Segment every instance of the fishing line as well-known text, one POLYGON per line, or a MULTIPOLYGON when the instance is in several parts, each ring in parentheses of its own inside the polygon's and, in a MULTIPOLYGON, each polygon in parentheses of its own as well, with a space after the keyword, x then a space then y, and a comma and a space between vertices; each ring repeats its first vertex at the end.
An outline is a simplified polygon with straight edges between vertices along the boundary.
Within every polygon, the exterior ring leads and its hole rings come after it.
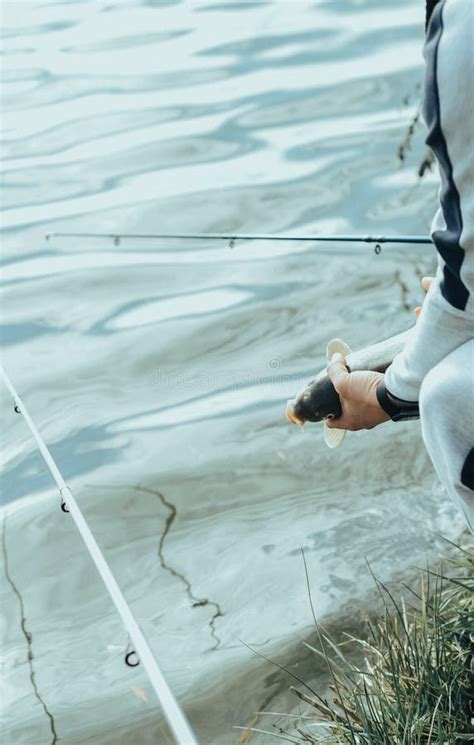
POLYGON ((179 745, 198 745, 197 740, 184 714, 168 686, 149 646, 119 587, 117 582, 98 545, 71 491, 65 482, 49 450, 29 414, 24 404, 6 373, 0 365, 0 371, 4 382, 14 401, 14 410, 22 415, 32 434, 47 466, 58 487, 61 498, 61 509, 70 514, 90 556, 94 563, 133 643, 134 649, 127 652, 125 661, 128 666, 135 667, 138 663, 138 659, 142 662, 157 696, 169 725, 179 745))
POLYGON ((331 242, 347 242, 377 244, 391 243, 398 244, 433 244, 430 236, 410 235, 393 236, 351 235, 307 235, 257 234, 215 233, 165 233, 149 234, 74 232, 52 232, 45 235, 47 241, 53 238, 106 238, 112 240, 115 245, 119 245, 121 239, 140 239, 201 240, 222 240, 229 241, 232 248, 236 240, 251 241, 276 241, 331 242))

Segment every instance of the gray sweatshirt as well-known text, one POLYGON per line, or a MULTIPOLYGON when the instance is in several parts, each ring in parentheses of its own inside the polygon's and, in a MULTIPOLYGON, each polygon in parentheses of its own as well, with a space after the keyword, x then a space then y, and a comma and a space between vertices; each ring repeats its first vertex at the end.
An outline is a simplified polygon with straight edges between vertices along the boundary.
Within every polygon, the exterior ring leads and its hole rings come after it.
POLYGON ((474 0, 443 0, 435 8, 428 27, 424 53, 426 64, 423 109, 422 113, 428 130, 427 143, 433 151, 438 162, 441 180, 439 195, 440 206, 431 225, 431 235, 438 252, 438 265, 437 274, 425 300, 422 313, 412 334, 401 353, 397 355, 385 375, 386 390, 398 398, 408 402, 418 401, 421 384, 426 374, 447 355, 474 336, 474 36, 474 0))

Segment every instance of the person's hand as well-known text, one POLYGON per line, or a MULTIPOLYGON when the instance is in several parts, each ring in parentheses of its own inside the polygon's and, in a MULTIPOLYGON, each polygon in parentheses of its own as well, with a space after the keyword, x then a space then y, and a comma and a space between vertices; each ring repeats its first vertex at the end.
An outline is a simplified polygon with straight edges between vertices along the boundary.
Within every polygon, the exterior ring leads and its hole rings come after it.
POLYGON ((341 402, 342 414, 338 417, 325 420, 327 425, 331 428, 343 429, 353 431, 363 429, 370 429, 383 422, 390 420, 390 416, 379 405, 376 394, 376 386, 384 374, 370 371, 360 371, 348 372, 345 359, 341 353, 334 353, 327 367, 328 375, 338 394, 341 402))
MULTIPOLYGON (((342 414, 338 417, 331 419, 326 419, 326 423, 330 428, 343 429, 353 431, 363 429, 370 429, 383 422, 390 420, 390 416, 379 405, 376 394, 376 386, 384 374, 370 371, 362 371, 348 372, 345 359, 339 352, 332 357, 327 369, 328 374, 340 398, 342 410, 342 414)), ((427 293, 434 277, 423 277, 421 281, 422 287, 427 293)), ((420 306, 414 309, 417 319, 422 311, 420 306)))
MULTIPOLYGON (((421 283, 422 287, 425 291, 427 293, 434 279, 434 277, 430 277, 426 276, 421 279, 421 283)), ((422 306, 417 306, 415 309, 415 315, 417 319, 420 315, 422 311, 422 306)))

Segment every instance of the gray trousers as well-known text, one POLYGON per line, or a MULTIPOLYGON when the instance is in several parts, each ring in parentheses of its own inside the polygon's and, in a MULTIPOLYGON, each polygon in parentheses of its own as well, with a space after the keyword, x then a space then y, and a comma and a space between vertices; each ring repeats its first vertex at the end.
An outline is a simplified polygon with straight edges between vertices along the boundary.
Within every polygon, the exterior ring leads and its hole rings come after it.
POLYGON ((445 489, 464 515, 471 533, 474 529, 474 485, 472 481, 473 476, 474 438, 474 340, 470 340, 461 345, 445 357, 429 371, 422 383, 420 393, 420 416, 424 441, 438 476, 445 489))

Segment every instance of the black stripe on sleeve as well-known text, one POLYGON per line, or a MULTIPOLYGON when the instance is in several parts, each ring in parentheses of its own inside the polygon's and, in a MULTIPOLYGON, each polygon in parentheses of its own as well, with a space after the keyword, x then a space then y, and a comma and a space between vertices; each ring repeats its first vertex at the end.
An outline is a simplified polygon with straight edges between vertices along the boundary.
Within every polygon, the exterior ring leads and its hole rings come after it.
POLYGON ((435 6, 428 29, 427 41, 425 46, 426 70, 423 113, 428 129, 427 143, 433 151, 439 164, 442 182, 440 196, 441 206, 446 225, 446 230, 435 231, 432 237, 438 251, 445 262, 443 279, 439 286, 442 294, 450 305, 464 311, 470 294, 459 276, 465 253, 459 243, 463 227, 459 193, 453 179, 453 168, 448 152, 447 144, 441 125, 439 93, 437 76, 438 50, 443 31, 443 12, 445 1, 435 6))

